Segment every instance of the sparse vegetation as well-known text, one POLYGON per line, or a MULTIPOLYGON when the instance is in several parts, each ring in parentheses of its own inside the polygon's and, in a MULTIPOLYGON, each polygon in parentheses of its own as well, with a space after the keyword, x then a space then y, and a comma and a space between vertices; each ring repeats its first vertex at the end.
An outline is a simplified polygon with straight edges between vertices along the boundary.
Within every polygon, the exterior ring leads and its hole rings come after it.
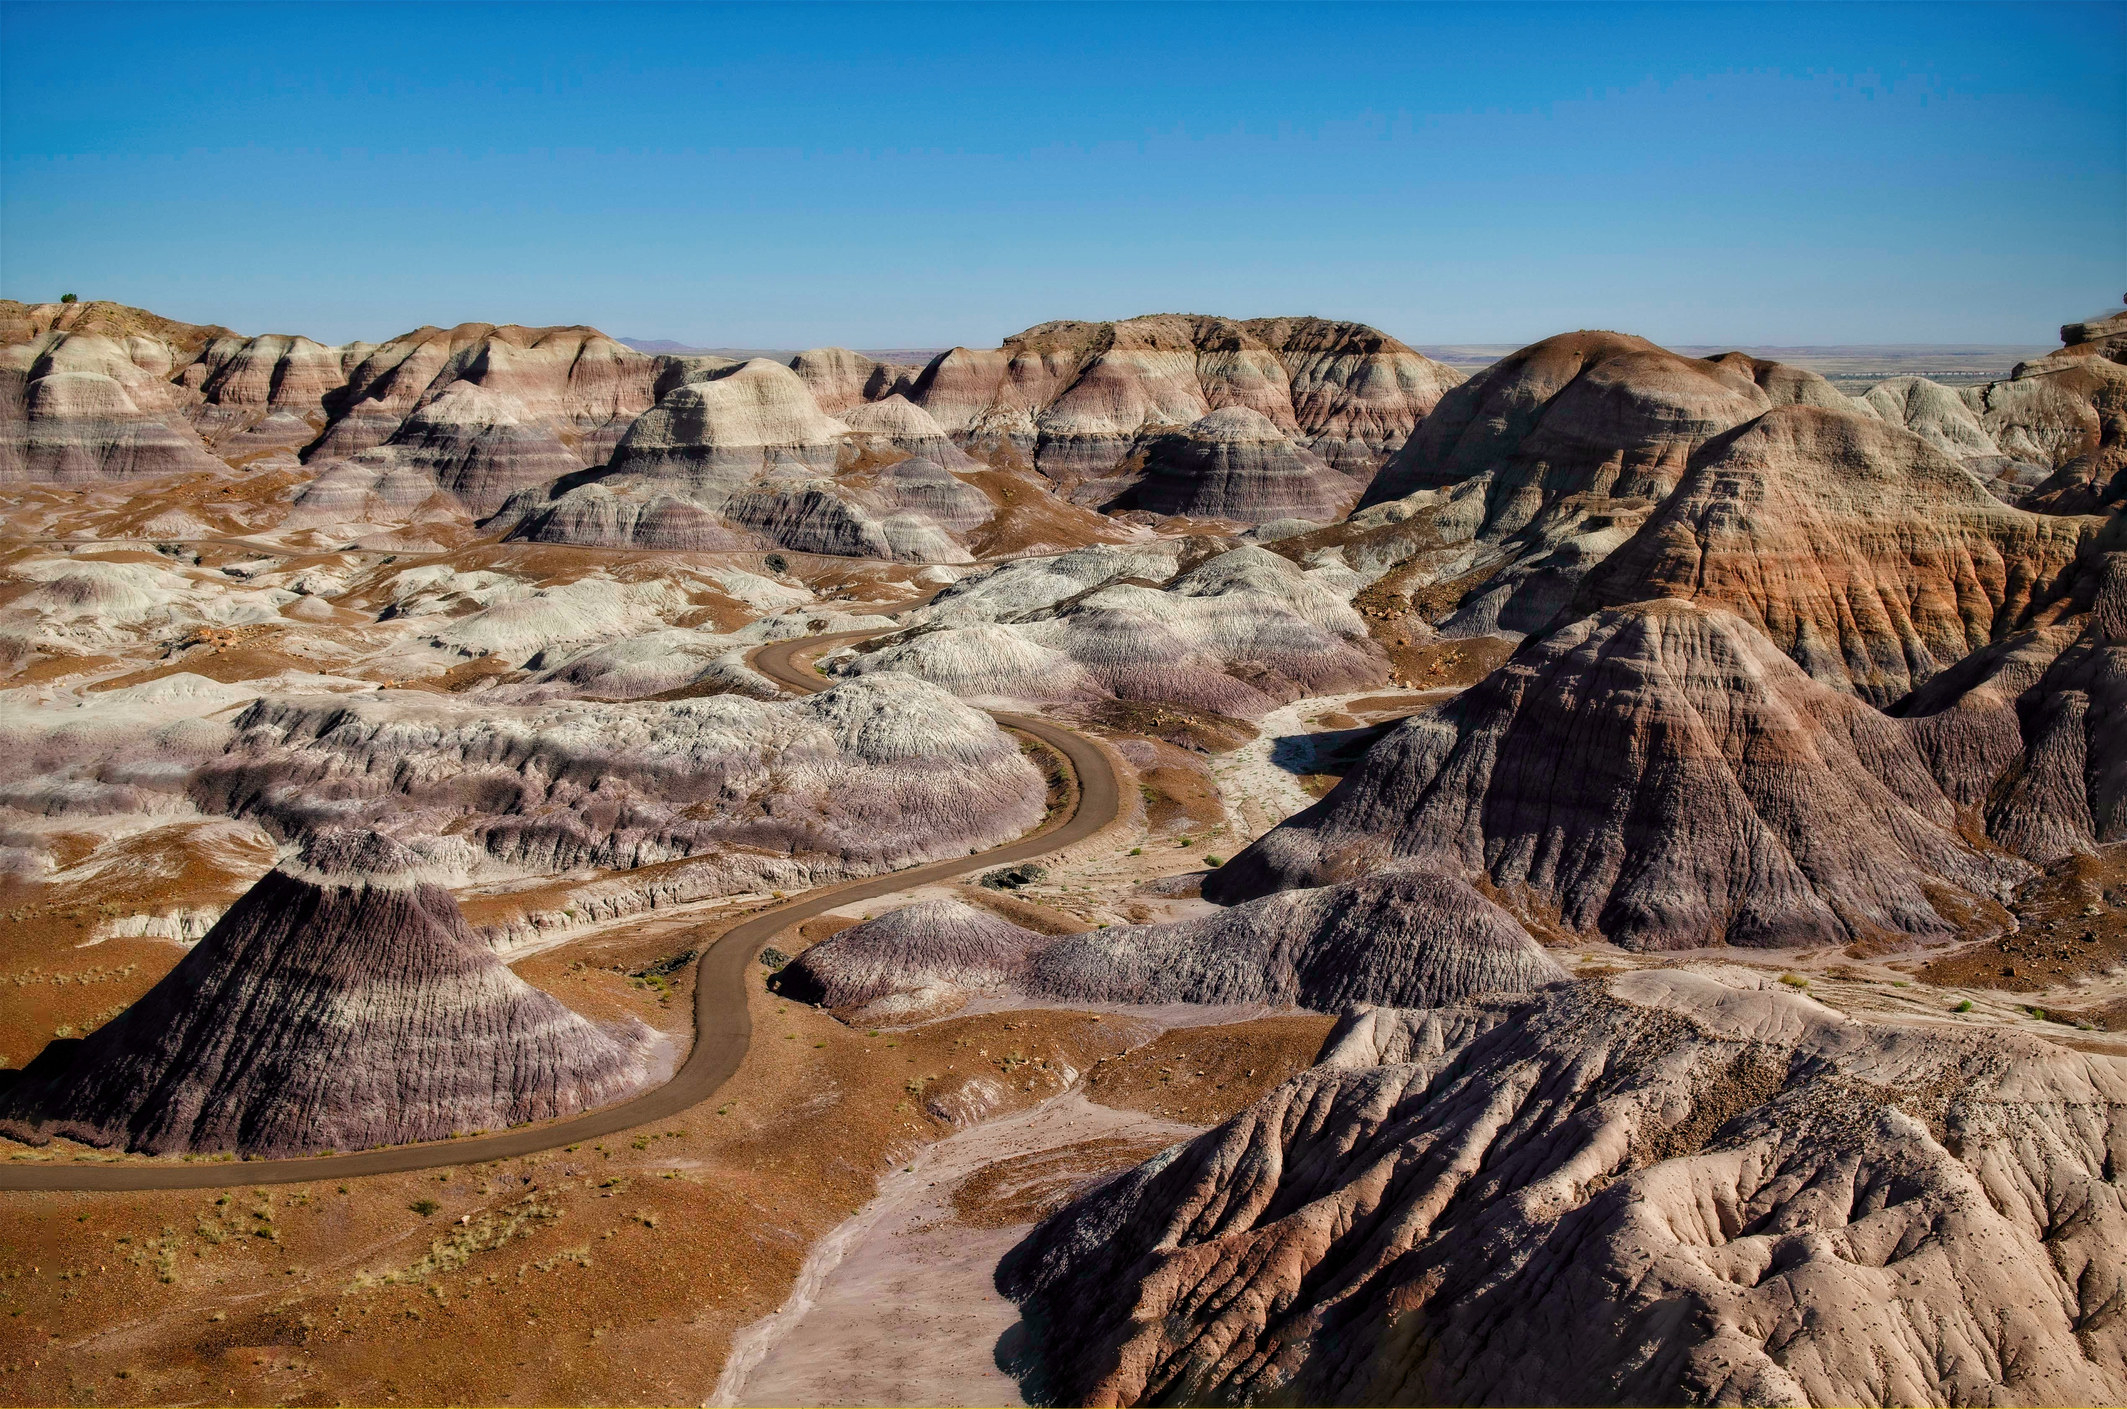
POLYGON ((425 1218, 431 1216, 437 1212, 441 1206, 436 1200, 424 1197, 411 1203, 408 1207, 418 1215, 425 1218))

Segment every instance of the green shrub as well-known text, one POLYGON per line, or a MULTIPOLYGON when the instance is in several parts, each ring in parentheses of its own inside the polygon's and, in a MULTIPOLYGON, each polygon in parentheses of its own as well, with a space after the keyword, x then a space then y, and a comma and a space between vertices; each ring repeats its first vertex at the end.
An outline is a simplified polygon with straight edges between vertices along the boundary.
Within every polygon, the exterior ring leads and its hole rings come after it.
POLYGON ((60 297, 59 301, 63 304, 72 304, 78 302, 78 296, 72 292, 64 292, 60 297))
POLYGON ((434 1215, 441 1207, 437 1201, 424 1197, 409 1205, 410 1210, 425 1218, 434 1215))
POLYGON ((1971 1000, 1966 999, 1954 1006, 1953 1011, 1961 1013, 1971 1011, 1974 1006, 1971 1000))

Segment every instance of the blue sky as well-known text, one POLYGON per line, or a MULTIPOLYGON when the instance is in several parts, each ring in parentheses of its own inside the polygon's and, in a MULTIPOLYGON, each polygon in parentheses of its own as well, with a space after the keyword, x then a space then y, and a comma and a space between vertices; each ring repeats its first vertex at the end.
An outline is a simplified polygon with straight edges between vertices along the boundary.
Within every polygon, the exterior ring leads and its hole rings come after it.
POLYGON ((986 344, 1039 320, 1171 310, 1358 317, 1416 343, 1525 342, 1569 327, 1613 327, 1676 343, 2050 343, 2059 322, 2100 311, 2127 290, 2127 5, 1281 6, 66 5, 7 2, 0 16, 0 296, 43 300, 67 289, 244 330, 377 339, 428 321, 590 322, 615 334, 741 346, 986 344))

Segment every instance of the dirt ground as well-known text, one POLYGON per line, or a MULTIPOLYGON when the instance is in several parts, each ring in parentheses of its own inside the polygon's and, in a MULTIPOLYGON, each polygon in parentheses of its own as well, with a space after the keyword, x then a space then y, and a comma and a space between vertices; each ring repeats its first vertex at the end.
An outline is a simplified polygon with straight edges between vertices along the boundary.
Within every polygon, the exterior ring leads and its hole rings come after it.
MULTIPOLYGON (((761 1405, 907 1404, 969 1405, 1022 1403, 1019 1385, 1006 1370, 1017 1312, 993 1286, 996 1264, 1034 1224, 1099 1183, 1244 1108, 1265 1091, 1310 1063, 1332 1021, 1316 1014, 1177 1028, 1097 1062, 1084 1080, 1037 1106, 956 1131, 883 1181, 877 1196, 814 1249, 791 1297, 774 1315, 743 1331, 711 1403, 761 1405)), ((1040 1015, 1020 1014, 1012 1026, 1040 1015)))
MULTIPOLYGON (((710 1391, 733 1333, 782 1303, 810 1246, 872 1197, 876 1180, 956 1125, 1056 1095, 1067 1078, 1127 1044, 1128 1027, 1095 1015, 1035 1013, 949 1019, 913 1032, 875 1036, 845 1028, 823 1013, 777 1000, 762 986, 749 994, 757 1039, 719 1106, 584 1146, 445 1172, 229 1192, 8 1195, 0 1264, 0 1400, 15 1403, 697 1403, 710 1391)), ((662 993, 627 974, 633 956, 615 949, 572 955, 570 945, 539 956, 532 976, 591 1013, 627 1008, 668 1023, 688 1006, 683 979, 662 993)))

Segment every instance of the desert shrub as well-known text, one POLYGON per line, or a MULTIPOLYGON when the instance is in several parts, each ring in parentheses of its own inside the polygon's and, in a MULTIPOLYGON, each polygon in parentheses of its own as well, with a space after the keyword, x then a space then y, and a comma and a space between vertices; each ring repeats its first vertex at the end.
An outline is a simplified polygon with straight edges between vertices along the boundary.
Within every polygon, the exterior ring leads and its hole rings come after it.
POLYGON ((1026 862, 987 873, 980 878, 980 883, 983 887, 1002 890, 1014 890, 1041 880, 1047 875, 1046 868, 1030 862, 1026 862))

